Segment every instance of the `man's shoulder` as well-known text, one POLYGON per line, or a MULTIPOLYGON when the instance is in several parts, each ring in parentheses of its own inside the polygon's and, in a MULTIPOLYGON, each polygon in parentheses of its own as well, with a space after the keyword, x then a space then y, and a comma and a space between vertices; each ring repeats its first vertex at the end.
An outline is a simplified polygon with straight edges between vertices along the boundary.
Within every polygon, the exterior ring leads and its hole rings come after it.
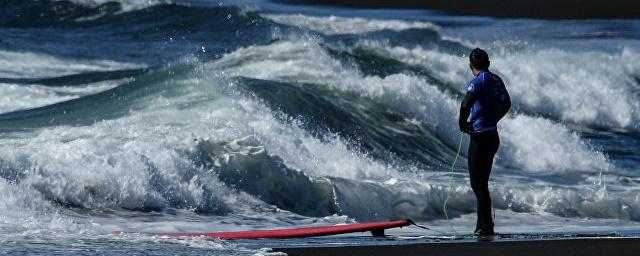
POLYGON ((483 75, 479 75, 475 77, 469 82, 468 91, 472 91, 474 92, 478 89, 483 86, 484 82, 482 76, 483 75))
POLYGON ((480 73, 471 80, 471 83, 480 84, 482 83, 484 78, 483 79, 483 75, 484 74, 480 73))
POLYGON ((492 72, 488 72, 490 75, 491 82, 496 83, 505 83, 502 80, 502 78, 496 74, 492 72))

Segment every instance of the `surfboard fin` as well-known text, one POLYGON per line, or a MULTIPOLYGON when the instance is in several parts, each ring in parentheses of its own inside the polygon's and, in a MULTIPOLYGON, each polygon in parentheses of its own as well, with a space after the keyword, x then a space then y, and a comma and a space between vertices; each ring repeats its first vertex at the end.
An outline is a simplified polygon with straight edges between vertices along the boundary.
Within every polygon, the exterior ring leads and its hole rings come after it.
POLYGON ((385 235, 384 229, 375 229, 377 230, 372 230, 370 231, 373 237, 384 237, 385 235))

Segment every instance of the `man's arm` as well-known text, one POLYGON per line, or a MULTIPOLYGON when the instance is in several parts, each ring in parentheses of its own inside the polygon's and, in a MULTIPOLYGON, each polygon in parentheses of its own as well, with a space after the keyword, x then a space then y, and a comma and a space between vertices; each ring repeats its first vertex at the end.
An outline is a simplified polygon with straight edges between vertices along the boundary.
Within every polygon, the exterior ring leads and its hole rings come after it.
POLYGON ((503 112, 501 113, 500 114, 498 120, 502 119, 509 111, 511 107, 511 102, 510 97, 507 91, 506 94, 506 98, 504 102, 503 103, 503 109, 502 107, 503 112))
POLYGON ((467 133, 470 133, 472 130, 472 124, 466 121, 469 116, 471 111, 472 106, 475 102, 476 99, 474 94, 470 92, 467 92, 461 103, 459 118, 459 125, 460 131, 467 133))

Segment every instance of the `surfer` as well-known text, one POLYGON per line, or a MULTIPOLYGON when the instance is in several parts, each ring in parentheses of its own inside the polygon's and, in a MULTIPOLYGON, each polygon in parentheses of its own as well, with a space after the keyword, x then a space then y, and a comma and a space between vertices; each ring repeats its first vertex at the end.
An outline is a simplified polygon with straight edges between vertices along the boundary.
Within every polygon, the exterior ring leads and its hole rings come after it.
POLYGON ((481 235, 494 235, 494 225, 491 213, 491 200, 488 187, 488 182, 492 167, 493 159, 498 149, 500 141, 497 129, 497 122, 506 115, 511 106, 510 97, 501 78, 489 71, 490 62, 488 54, 484 50, 477 48, 472 50, 469 56, 469 66, 475 78, 469 83, 466 94, 461 104, 459 120, 459 127, 461 131, 470 135, 470 140, 468 150, 468 165, 470 177, 470 183, 477 200, 477 222, 474 234, 481 235))

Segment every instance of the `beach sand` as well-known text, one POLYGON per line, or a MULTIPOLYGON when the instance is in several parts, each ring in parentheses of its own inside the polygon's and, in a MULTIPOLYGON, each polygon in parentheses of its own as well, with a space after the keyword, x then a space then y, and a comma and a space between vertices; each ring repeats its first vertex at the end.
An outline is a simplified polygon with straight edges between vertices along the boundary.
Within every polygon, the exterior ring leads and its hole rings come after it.
POLYGON ((405 256, 422 255, 426 256, 449 255, 462 256, 466 255, 479 256, 497 256, 501 255, 528 256, 600 256, 613 255, 617 256, 634 255, 640 255, 640 238, 573 238, 569 239, 547 240, 491 241, 465 242, 450 242, 420 243, 404 245, 358 246, 328 247, 273 248, 274 251, 286 253, 291 256, 301 255, 306 256, 320 255, 329 256, 347 256, 364 255, 368 256, 387 255, 400 255, 405 256))

